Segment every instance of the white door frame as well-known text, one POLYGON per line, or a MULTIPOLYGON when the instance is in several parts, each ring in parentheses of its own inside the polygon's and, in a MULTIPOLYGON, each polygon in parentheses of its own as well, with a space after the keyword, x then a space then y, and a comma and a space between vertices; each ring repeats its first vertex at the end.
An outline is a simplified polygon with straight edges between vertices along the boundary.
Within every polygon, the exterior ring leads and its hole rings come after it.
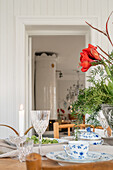
MULTIPOLYGON (((28 51, 28 47, 29 43, 28 42, 29 36, 36 35, 85 35, 86 47, 89 42, 95 45, 97 44, 98 39, 98 35, 95 30, 91 29, 88 30, 90 31, 84 30, 72 30, 71 26, 86 26, 85 20, 92 24, 98 27, 98 17, 17 17, 16 20, 16 110, 17 114, 20 103, 24 104, 25 108, 25 114, 26 112, 25 119, 25 124, 26 130, 30 125, 30 119, 31 101, 31 68, 31 56, 28 51), (46 29, 46 27, 52 28, 51 26, 61 27, 62 26, 66 28, 66 26, 70 27, 69 29, 53 30, 49 31, 51 30, 46 29), (33 31, 32 26, 40 26, 44 28, 42 31, 42 29, 34 30, 33 31)), ((88 86, 87 81, 87 77, 86 80, 86 86, 88 86)), ((89 73, 87 71, 86 77, 89 73)))

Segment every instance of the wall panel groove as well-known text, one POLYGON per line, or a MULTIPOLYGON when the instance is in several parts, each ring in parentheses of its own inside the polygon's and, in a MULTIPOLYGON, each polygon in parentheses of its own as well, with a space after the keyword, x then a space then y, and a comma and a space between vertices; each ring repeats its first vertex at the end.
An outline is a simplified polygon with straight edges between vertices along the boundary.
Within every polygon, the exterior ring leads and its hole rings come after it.
POLYGON ((55 0, 55 16, 60 16, 61 14, 61 0, 55 0))
POLYGON ((88 7, 87 0, 83 1, 85 0, 80 0, 80 12, 81 16, 87 16, 87 9, 88 7))
POLYGON ((41 10, 41 6, 40 8, 41 5, 40 0, 34 0, 34 15, 39 16, 40 16, 41 10))
POLYGON ((67 5, 68 3, 68 10, 67 8, 68 12, 67 10, 68 15, 73 15, 74 13, 74 1, 72 0, 68 0, 67 5))
POLYGON ((48 0, 47 4, 48 6, 47 7, 48 11, 48 15, 53 16, 55 15, 55 1, 51 0, 48 0))

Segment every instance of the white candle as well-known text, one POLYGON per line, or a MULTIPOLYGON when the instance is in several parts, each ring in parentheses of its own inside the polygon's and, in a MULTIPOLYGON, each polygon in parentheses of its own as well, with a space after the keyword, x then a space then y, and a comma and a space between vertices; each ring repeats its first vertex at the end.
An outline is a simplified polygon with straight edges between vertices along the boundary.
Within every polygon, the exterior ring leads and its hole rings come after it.
POLYGON ((20 105, 19 116, 19 134, 20 136, 24 136, 24 108, 22 104, 20 105))

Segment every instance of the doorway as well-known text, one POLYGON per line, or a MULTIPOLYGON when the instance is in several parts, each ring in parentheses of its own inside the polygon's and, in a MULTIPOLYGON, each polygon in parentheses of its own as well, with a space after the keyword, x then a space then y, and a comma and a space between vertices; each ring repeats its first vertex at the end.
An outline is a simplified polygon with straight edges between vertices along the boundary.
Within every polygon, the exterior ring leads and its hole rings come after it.
POLYGON ((85 74, 80 71, 79 64, 80 52, 84 47, 85 49, 85 36, 83 35, 39 35, 37 36, 32 36, 32 53, 32 61, 31 66, 32 64, 31 73, 32 77, 30 79, 32 80, 31 85, 32 83, 32 95, 31 93, 32 99, 31 98, 32 105, 31 107, 34 111, 34 109, 38 110, 43 109, 41 110, 47 109, 51 110, 51 112, 50 121, 55 120, 62 119, 62 121, 68 121, 71 113, 69 109, 68 109, 74 100, 78 99, 77 98, 78 93, 79 89, 81 89, 85 87, 85 74))
MULTIPOLYGON (((30 46, 32 46, 31 37, 34 36, 48 36, 65 35, 70 35, 74 36, 75 35, 80 36, 80 35, 85 37, 85 48, 89 42, 97 43, 97 38, 96 33, 92 31, 91 31, 89 27, 87 26, 86 25, 84 21, 87 20, 90 22, 92 22, 96 25, 98 24, 98 20, 96 17, 90 18, 86 17, 88 18, 81 17, 83 18, 77 17, 58 17, 53 19, 52 17, 24 17, 17 17, 16 28, 16 61, 17 65, 16 70, 16 77, 17 77, 16 81, 16 85, 17 89, 16 94, 17 98, 16 103, 17 112, 18 112, 18 108, 20 103, 23 103, 25 105, 26 115, 26 119, 25 123, 26 129, 30 126, 30 110, 32 110, 32 100, 31 94, 32 96, 31 79, 31 59, 32 53, 31 55, 32 50, 31 50, 30 46), (22 92, 20 97, 20 91, 22 92), (92 32, 93 32, 93 36, 92 33, 92 32), (21 71, 20 69, 21 66, 21 71)), ((86 75, 85 77, 85 85, 87 88, 88 84, 86 82, 86 75)), ((89 74, 88 71, 87 74, 89 74)))

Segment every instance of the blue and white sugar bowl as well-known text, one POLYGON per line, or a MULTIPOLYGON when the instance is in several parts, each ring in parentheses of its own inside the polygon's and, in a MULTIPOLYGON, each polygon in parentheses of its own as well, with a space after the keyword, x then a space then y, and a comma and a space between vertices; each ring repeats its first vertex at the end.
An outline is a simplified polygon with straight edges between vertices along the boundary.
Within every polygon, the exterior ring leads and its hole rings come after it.
POLYGON ((104 143, 103 142, 103 141, 100 136, 96 133, 91 131, 91 129, 89 126, 86 130, 80 131, 79 131, 78 135, 78 139, 81 140, 87 141, 90 145, 91 144, 96 145, 104 143))
POLYGON ((89 146, 88 142, 84 141, 70 141, 69 140, 68 145, 64 145, 64 150, 68 156, 72 157, 70 158, 79 159, 85 159, 88 155, 89 146), (68 146, 68 151, 67 149, 68 146))

